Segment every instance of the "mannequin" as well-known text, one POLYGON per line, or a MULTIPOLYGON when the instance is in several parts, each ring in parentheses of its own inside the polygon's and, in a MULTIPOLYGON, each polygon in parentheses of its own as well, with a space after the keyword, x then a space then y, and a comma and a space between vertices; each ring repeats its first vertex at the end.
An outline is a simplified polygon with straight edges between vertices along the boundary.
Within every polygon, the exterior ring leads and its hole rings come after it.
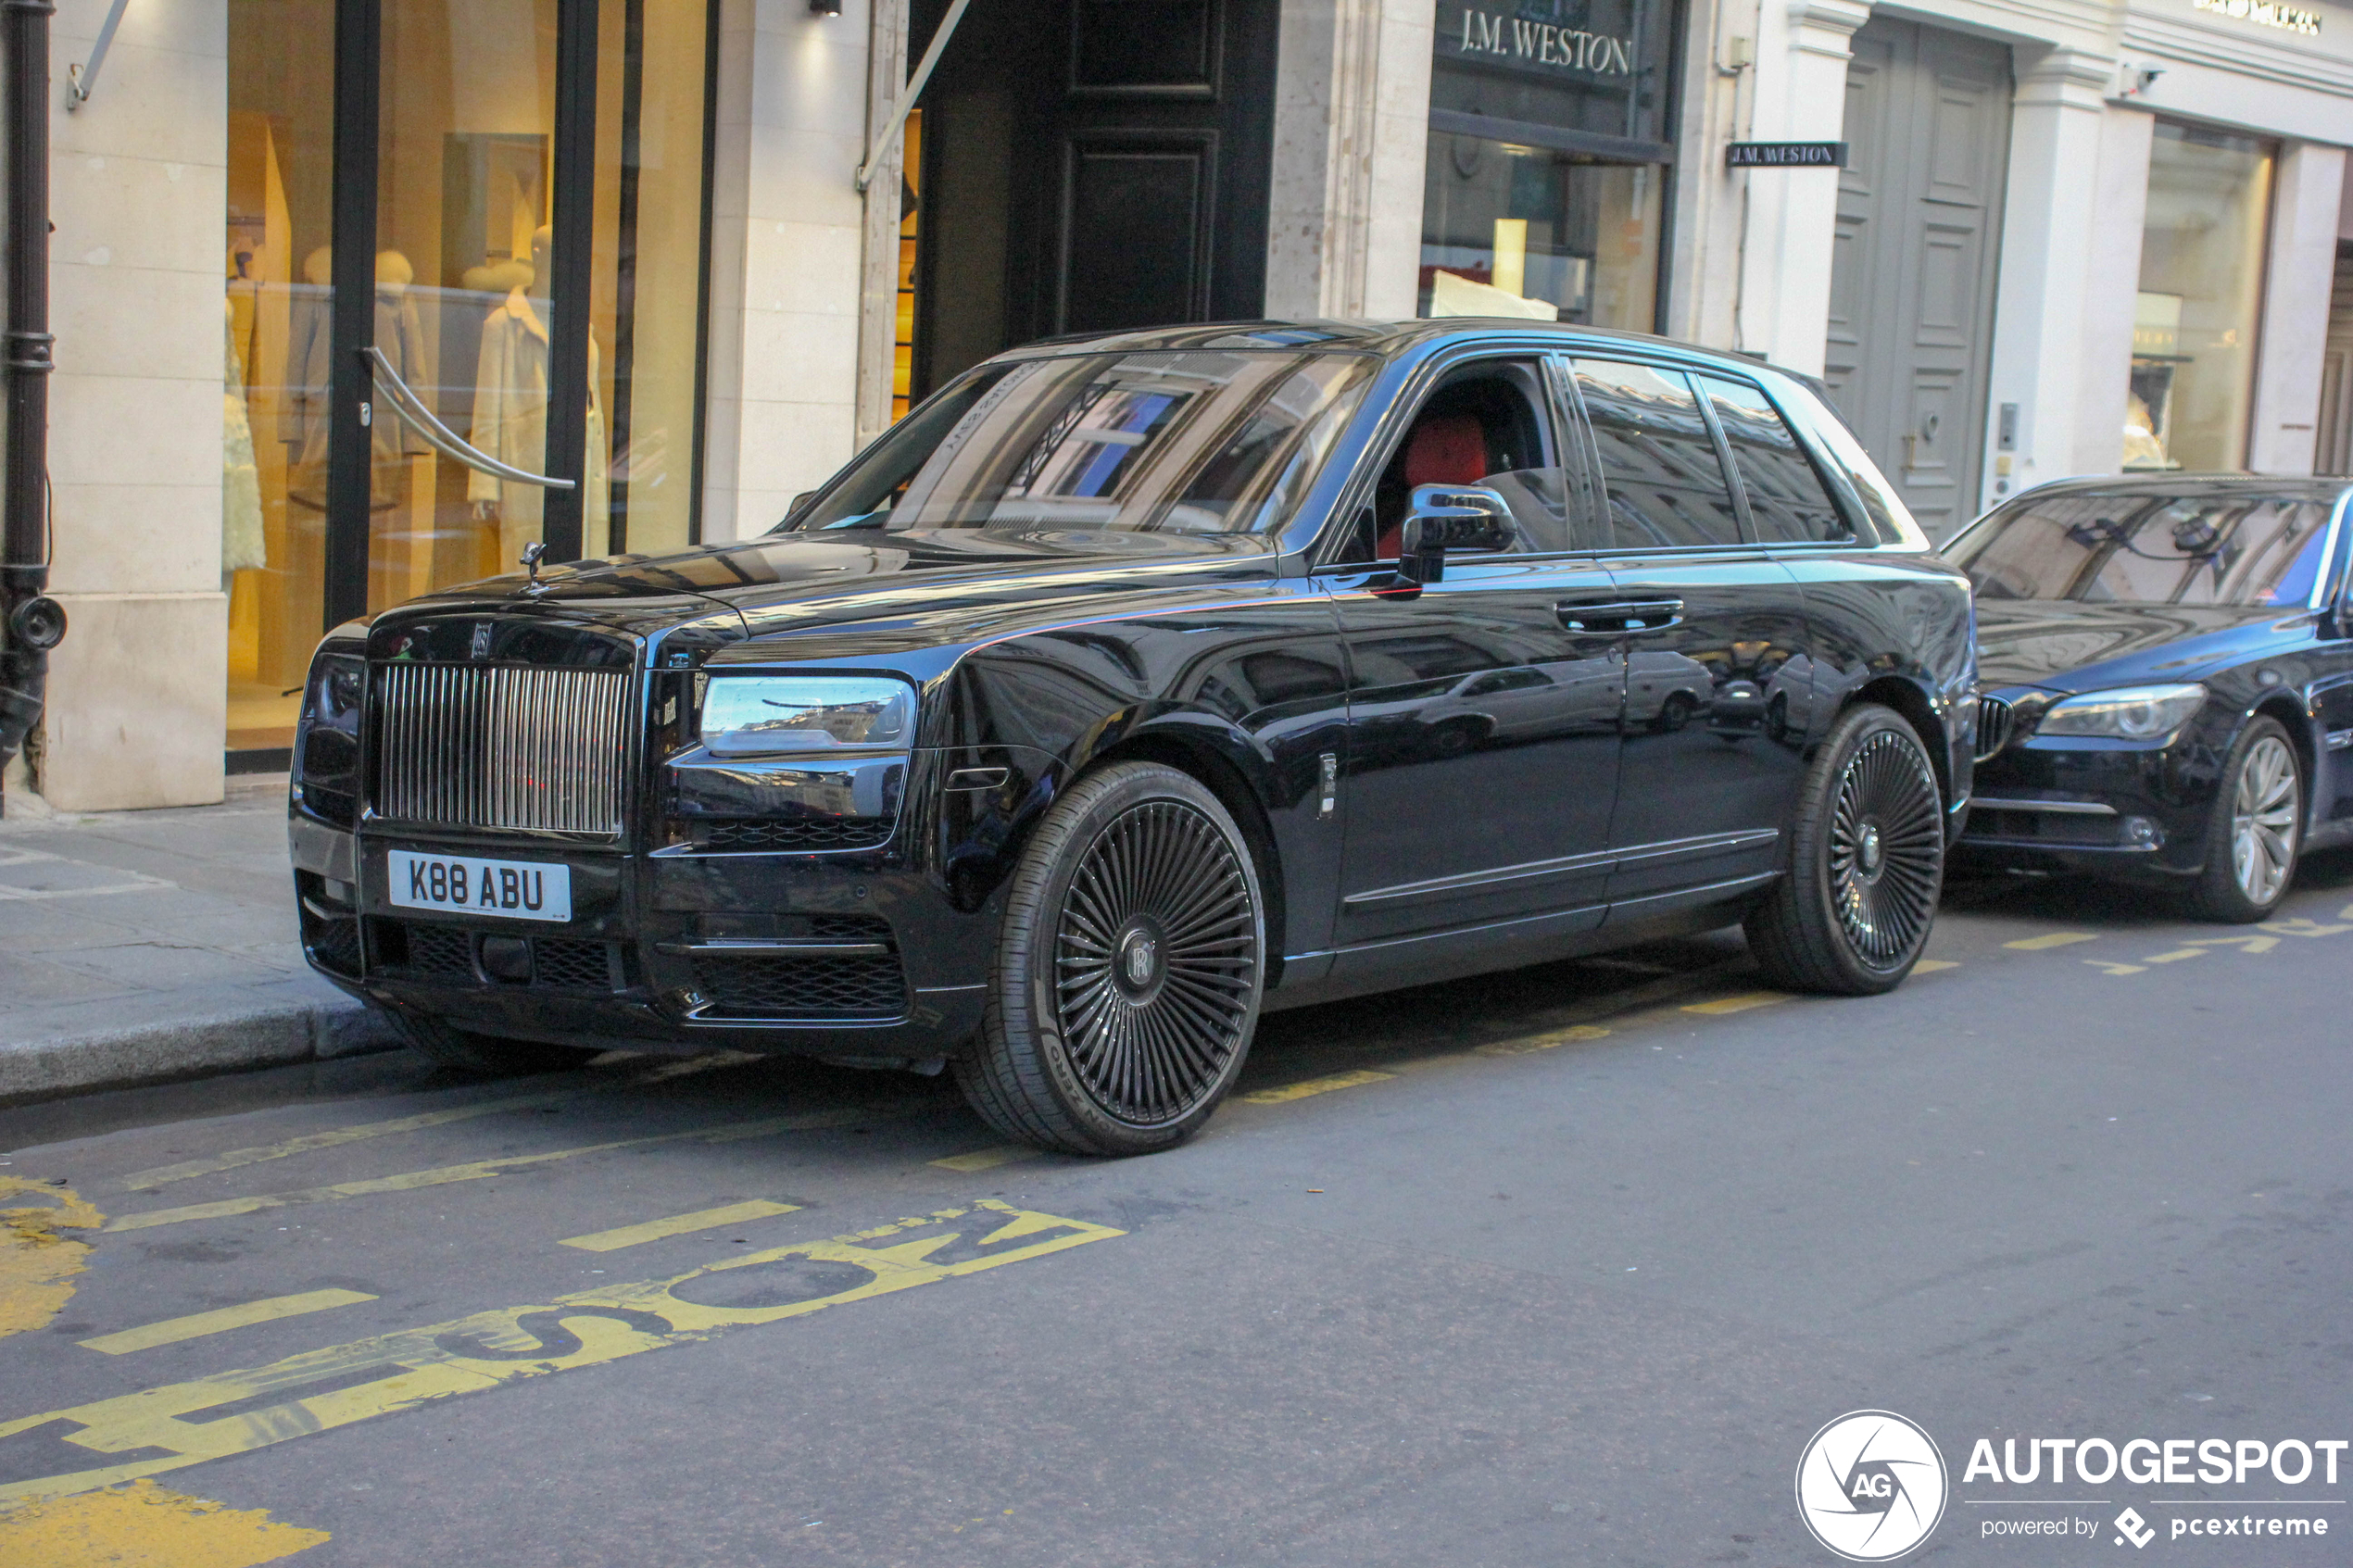
MULTIPOLYGON (((430 401, 434 378, 415 301, 408 294, 415 270, 403 253, 391 249, 379 252, 375 259, 374 344, 402 381, 430 401)), ((431 447, 387 408, 384 417, 371 420, 374 456, 380 460, 425 454, 431 447)))
POLYGON ((233 305, 224 299, 224 405, 221 567, 224 587, 234 571, 267 566, 266 538, 257 462, 245 394, 245 380, 235 335, 236 318, 233 305))
MULTIPOLYGON (((549 380, 549 344, 546 315, 547 301, 526 293, 529 283, 518 283, 489 312, 484 327, 470 444, 497 459, 529 472, 545 472, 549 380)), ((474 470, 468 477, 468 494, 478 520, 497 521, 501 564, 515 561, 524 546, 540 538, 545 490, 474 470)), ((588 347, 589 395, 583 523, 584 552, 594 555, 600 549, 608 521, 610 487, 602 411, 597 390, 599 378, 598 350, 592 336, 588 347)), ((532 279, 547 278, 552 231, 544 225, 534 234, 532 279)))
MULTIPOLYGON (((293 289, 287 363, 288 387, 278 433, 281 442, 292 449, 287 454, 290 467, 320 466, 322 474, 329 418, 332 313, 332 251, 322 245, 308 255, 302 264, 303 282, 293 289)), ((313 506, 321 503, 305 495, 313 506)), ((316 488, 306 483, 299 489, 316 488)))
MULTIPOLYGON (((333 258, 330 246, 309 252, 303 264, 305 285, 296 286, 291 315, 288 357, 289 385, 279 430, 296 476, 289 497, 314 509, 323 509, 328 433, 331 425, 333 258)), ((399 250, 384 250, 376 256, 373 341, 405 382, 422 392, 433 385, 431 367, 415 302, 408 296, 414 269, 399 250)), ((386 408, 384 417, 371 421, 373 458, 379 462, 422 454, 430 448, 386 408)), ((388 495, 379 495, 371 505, 379 510, 394 503, 388 495)))

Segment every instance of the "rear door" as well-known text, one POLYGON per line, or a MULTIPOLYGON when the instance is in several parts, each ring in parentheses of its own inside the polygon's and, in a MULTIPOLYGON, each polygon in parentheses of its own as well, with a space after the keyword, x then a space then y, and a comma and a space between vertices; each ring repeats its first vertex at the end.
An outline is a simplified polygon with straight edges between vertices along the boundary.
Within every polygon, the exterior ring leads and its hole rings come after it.
POLYGON ((1616 791, 1623 663, 1616 638, 1581 636, 1565 627, 1559 608, 1567 599, 1609 597, 1609 574, 1571 533, 1585 508, 1572 504, 1545 366, 1538 356, 1470 359, 1442 372, 1382 463, 1373 498, 1359 516, 1351 558, 1328 569, 1351 666, 1347 834, 1338 937, 1343 958, 1394 966, 1413 960, 1386 950, 1396 942, 1536 920, 1546 933, 1599 924, 1607 874, 1607 836, 1616 791), (1450 554, 1442 580, 1410 597, 1394 592, 1395 535, 1413 483, 1483 483, 1505 495, 1516 522, 1515 547, 1498 555, 1450 554))
POLYGON ((1613 599, 1619 605, 1628 689, 1620 722, 1619 782, 1609 834, 1615 866, 1608 886, 1611 923, 1635 920, 1695 900, 1727 896, 1768 878, 1785 859, 1783 843, 1802 771, 1811 684, 1804 596, 1796 580, 1743 523, 1747 513, 1729 464, 1712 403, 1686 371, 1671 365, 1576 356, 1561 367, 1583 416, 1604 506, 1613 599))

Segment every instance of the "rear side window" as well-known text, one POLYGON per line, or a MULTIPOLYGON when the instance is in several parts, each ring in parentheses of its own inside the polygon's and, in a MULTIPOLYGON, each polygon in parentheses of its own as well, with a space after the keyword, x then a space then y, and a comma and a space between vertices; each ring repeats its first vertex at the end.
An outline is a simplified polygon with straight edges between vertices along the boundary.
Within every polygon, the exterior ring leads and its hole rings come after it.
POLYGON ((1737 545, 1740 539, 1736 509, 1718 452, 1688 377, 1680 370, 1580 358, 1573 361, 1573 372, 1598 451, 1612 537, 1606 547, 1623 550, 1737 545))
POLYGON ((1693 378, 1709 400, 1722 430, 1747 501, 1755 539, 1764 543, 1820 543, 1853 539, 1852 532, 1808 455, 1780 414, 1758 388, 1703 374, 1693 378))

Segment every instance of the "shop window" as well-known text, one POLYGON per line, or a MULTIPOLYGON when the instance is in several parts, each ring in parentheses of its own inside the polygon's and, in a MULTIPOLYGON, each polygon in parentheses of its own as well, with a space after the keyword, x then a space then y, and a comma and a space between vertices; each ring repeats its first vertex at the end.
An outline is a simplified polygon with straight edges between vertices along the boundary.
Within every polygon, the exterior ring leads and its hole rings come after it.
POLYGON ((2159 121, 2155 128, 2134 320, 2133 358, 2121 461, 2126 470, 2230 470, 2245 467, 2274 154, 2271 143, 2207 129, 2159 121))
POLYGON ((1503 10, 1467 0, 1442 0, 1438 8, 1426 180, 1419 307, 1422 316, 1518 316, 1652 332, 1657 325, 1665 189, 1672 151, 1666 139, 1669 8, 1653 0, 1535 0, 1503 10))

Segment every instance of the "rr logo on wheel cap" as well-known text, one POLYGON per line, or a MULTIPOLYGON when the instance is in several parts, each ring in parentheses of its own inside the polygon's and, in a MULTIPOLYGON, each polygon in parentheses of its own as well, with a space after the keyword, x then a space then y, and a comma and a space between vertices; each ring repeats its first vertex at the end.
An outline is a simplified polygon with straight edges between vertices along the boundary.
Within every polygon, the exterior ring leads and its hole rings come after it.
POLYGON ((1131 985, 1140 987, 1148 984, 1153 975, 1157 961, 1157 944, 1151 935, 1139 931, 1131 935, 1126 945, 1123 960, 1126 978, 1131 985))

